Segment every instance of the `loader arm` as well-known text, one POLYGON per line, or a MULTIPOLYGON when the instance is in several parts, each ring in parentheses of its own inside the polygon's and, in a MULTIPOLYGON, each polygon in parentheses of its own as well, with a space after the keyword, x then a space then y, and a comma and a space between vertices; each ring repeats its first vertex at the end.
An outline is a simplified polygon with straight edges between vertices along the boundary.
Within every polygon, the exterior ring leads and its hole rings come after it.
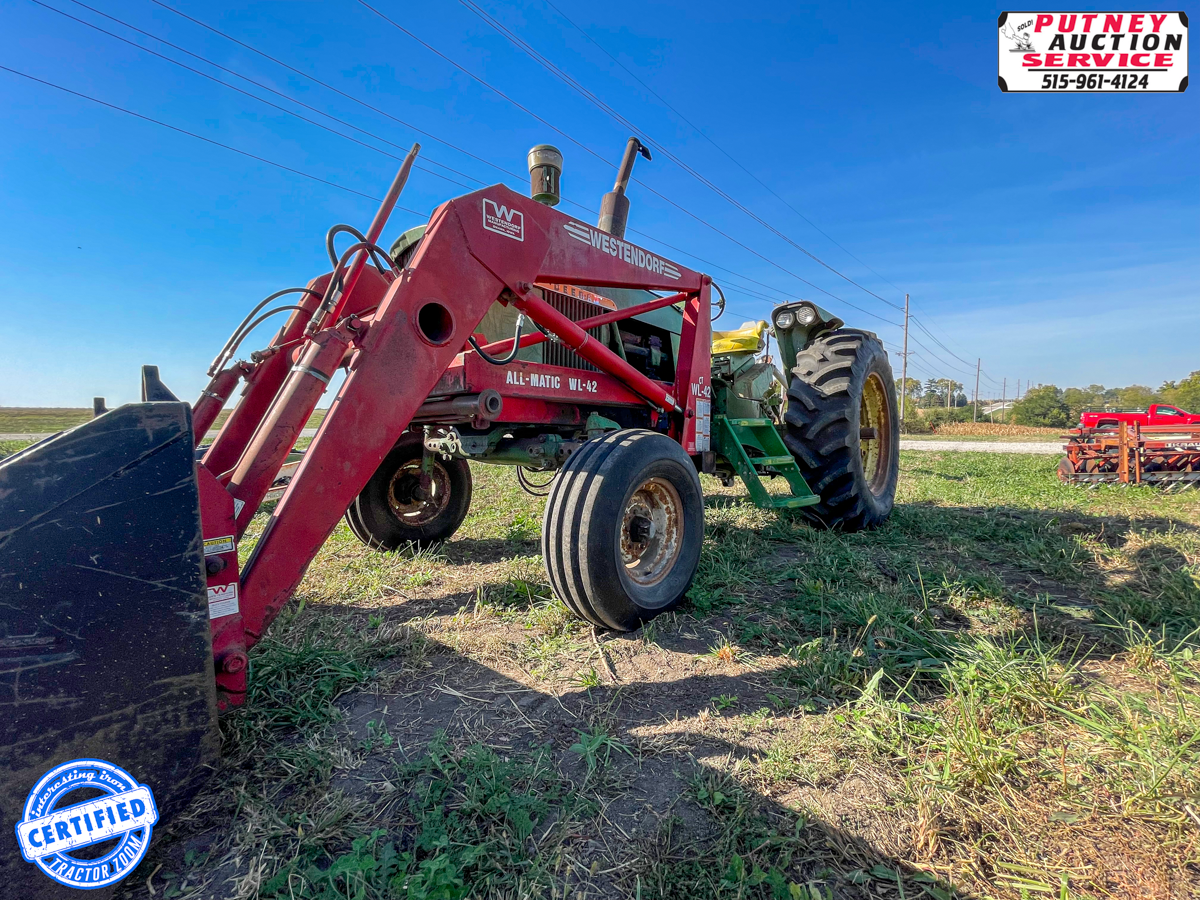
MULTIPOLYGON (((503 297, 608 373, 614 375, 673 419, 672 428, 695 445, 696 422, 687 395, 705 392, 708 374, 708 278, 497 185, 447 202, 434 212, 419 251, 373 311, 365 311, 313 336, 313 346, 322 339, 345 343, 349 373, 248 561, 241 579, 241 613, 248 647, 256 642, 299 585, 307 568, 344 513, 411 422, 415 414, 492 304, 503 297), (537 281, 639 288, 688 294, 684 315, 703 326, 690 334, 674 390, 666 393, 625 361, 550 310, 530 291, 537 281)), ((305 402, 274 404, 277 424, 298 434, 316 402, 312 384, 326 382, 341 361, 335 352, 336 364, 323 369, 302 362, 293 367, 279 390, 279 400, 304 395, 305 402)), ((262 497, 239 495, 239 486, 231 483, 231 494, 246 503, 238 514, 239 524, 253 514, 262 497)), ((244 453, 241 465, 254 463, 244 453)))

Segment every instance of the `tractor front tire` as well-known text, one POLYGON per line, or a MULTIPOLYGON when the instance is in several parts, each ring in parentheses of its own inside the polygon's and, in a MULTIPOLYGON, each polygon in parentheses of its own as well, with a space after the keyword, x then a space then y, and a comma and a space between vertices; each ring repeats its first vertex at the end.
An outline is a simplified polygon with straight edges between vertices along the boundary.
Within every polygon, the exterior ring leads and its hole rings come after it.
POLYGON ((661 433, 640 429, 624 429, 586 443, 571 456, 556 479, 546 506, 542 534, 542 553, 553 590, 573 612, 598 627, 628 632, 681 603, 697 571, 703 538, 704 502, 696 466, 678 443, 661 433))
POLYGON ((850 329, 840 329, 813 339, 797 355, 788 393, 784 439, 810 488, 821 497, 821 502, 801 512, 814 525, 850 532, 881 525, 892 512, 898 476, 899 448, 899 424, 893 374, 883 345, 873 333, 850 329))
POLYGON ((469 511, 472 492, 472 480, 468 462, 460 459, 443 460, 435 457, 429 476, 422 476, 421 467, 424 450, 421 434, 410 432, 405 434, 387 456, 347 511, 345 518, 353 534, 370 548, 392 552, 410 545, 420 549, 448 540, 457 530, 469 511))

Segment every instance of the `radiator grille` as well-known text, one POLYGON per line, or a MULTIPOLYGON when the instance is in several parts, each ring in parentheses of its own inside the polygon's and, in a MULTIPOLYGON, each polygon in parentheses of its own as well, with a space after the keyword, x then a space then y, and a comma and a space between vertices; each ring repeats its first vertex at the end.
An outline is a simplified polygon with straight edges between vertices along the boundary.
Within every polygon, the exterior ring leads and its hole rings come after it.
MULTIPOLYGON (((610 309, 595 303, 557 291, 551 290, 543 286, 542 293, 546 302, 559 312, 575 322, 581 321, 610 311, 610 309)), ((579 356, 569 347, 548 340, 544 345, 544 353, 543 360, 546 364, 587 371, 598 371, 595 367, 579 356)), ((601 326, 587 331, 592 337, 603 340, 607 336, 608 326, 601 326)))

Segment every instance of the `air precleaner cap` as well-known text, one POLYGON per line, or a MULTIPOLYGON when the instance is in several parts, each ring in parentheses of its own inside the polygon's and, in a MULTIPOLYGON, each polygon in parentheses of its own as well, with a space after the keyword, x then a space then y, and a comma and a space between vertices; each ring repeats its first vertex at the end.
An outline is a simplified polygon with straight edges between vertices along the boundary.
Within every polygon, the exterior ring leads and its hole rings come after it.
POLYGON ((531 181, 531 197, 537 201, 553 207, 560 203, 560 181, 563 163, 563 157, 558 148, 547 144, 532 147, 528 153, 528 164, 531 181))

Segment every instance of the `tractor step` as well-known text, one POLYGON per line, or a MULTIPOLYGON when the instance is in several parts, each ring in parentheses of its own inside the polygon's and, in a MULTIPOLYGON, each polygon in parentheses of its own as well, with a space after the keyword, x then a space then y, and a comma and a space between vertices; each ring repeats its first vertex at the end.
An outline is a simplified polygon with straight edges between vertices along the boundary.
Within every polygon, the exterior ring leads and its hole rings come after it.
POLYGON ((778 467, 788 465, 795 465, 793 456, 788 455, 778 456, 752 457, 752 461, 756 466, 769 467, 778 467))
POLYGON ((814 505, 820 502, 820 498, 811 491, 773 422, 764 418, 731 418, 720 415, 713 415, 713 433, 715 449, 727 459, 747 486, 753 502, 761 508, 776 509, 795 509, 814 505), (788 481, 792 492, 790 496, 769 493, 762 483, 758 468, 773 468, 788 481), (760 455, 750 456, 749 449, 760 455))
POLYGON ((801 497, 772 495, 772 507, 778 509, 792 509, 805 507, 813 505, 817 502, 819 502, 819 498, 809 497, 801 497))

